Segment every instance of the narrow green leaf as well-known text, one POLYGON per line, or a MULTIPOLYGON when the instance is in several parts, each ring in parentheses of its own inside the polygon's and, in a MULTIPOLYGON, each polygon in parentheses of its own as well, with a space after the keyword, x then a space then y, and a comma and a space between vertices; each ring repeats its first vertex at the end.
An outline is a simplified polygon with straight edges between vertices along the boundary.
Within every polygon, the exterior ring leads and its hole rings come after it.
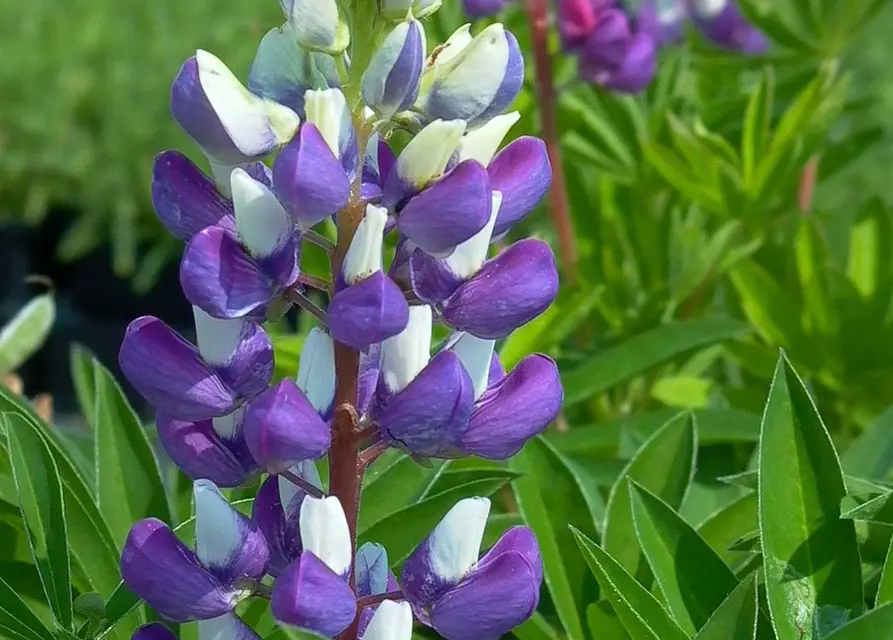
POLYGON ((693 640, 755 640, 757 621, 757 592, 753 573, 739 583, 729 595, 719 606, 710 618, 695 636, 693 640))
POLYGON ((68 537, 61 483, 56 465, 43 438, 27 424, 23 417, 14 414, 3 414, 15 484, 32 554, 37 567, 47 600, 57 623, 62 629, 71 630, 73 626, 73 616, 68 537))
POLYGON ((576 525, 593 537, 597 536, 593 514, 575 476, 563 456, 543 440, 537 439, 530 442, 511 462, 511 469, 524 475, 512 483, 521 515, 537 536, 544 562, 544 579, 562 624, 570 637, 583 637, 583 608, 586 604, 587 580, 591 578, 574 553, 573 539, 567 524, 576 525), (549 478, 549 484, 542 484, 542 478, 549 478))
POLYGON ((701 537, 668 505, 653 494, 631 480, 628 485, 632 507, 632 514, 640 545, 664 597, 667 606, 677 623, 691 636, 698 631, 735 588, 738 583, 733 573, 701 537))
POLYGON ((850 474, 857 475, 870 479, 882 480, 886 478, 893 464, 893 406, 875 419, 873 423, 848 446, 841 456, 841 462, 845 471, 850 474))
POLYGON ((612 489, 609 498, 604 528, 603 544, 605 551, 613 556, 622 567, 645 585, 650 581, 647 564, 640 550, 632 516, 630 496, 626 485, 629 480, 635 481, 662 498, 673 508, 679 507, 691 482, 695 465, 696 445, 696 428, 692 415, 682 414, 666 424, 645 442, 630 462, 612 489))
POLYGON ((8 373, 17 369, 41 347, 49 334, 55 319, 55 302, 54 297, 50 292, 34 298, 24 307, 4 326, 0 330, 0 374, 8 373))
POLYGON ((13 640, 54 640, 54 636, 33 613, 21 599, 15 591, 4 579, 0 576, 0 636, 13 640))
POLYGON ((758 529, 758 495, 754 492, 745 495, 733 501, 707 518, 698 528, 698 533, 720 557, 726 564, 734 569, 750 557, 731 549, 732 545, 748 533, 758 529))
POLYGON ((844 478, 832 441, 805 388, 786 358, 782 356, 779 361, 764 414, 759 459, 760 530, 769 608, 778 640, 816 640, 862 612, 863 598, 859 553, 853 521, 839 519, 839 505, 846 493, 844 478))
POLYGON ((359 546, 370 540, 384 545, 388 552, 390 562, 395 566, 403 562, 459 500, 470 497, 488 497, 506 485, 506 480, 502 479, 472 482, 430 497, 397 512, 385 518, 369 528, 359 536, 359 546))
POLYGON ((175 524, 158 463, 141 422, 130 406, 120 387, 106 368, 93 359, 93 379, 95 390, 92 419, 95 436, 97 474, 97 493, 99 506, 118 544, 122 545, 133 523, 147 517, 155 517, 163 521, 175 524))
POLYGON ((588 628, 592 637, 601 640, 629 640, 629 636, 623 626, 610 604, 606 599, 592 604, 588 607, 586 612, 588 628))
POLYGON ((437 462, 437 467, 425 467, 418 464, 409 456, 396 451, 389 460, 378 461, 371 469, 362 493, 361 509, 359 515, 358 532, 362 534, 377 523, 414 503, 437 472, 442 463, 437 462))
POLYGON ((893 629, 893 603, 888 603, 871 611, 860 617, 855 619, 826 636, 822 640, 885 640, 891 637, 891 629, 893 629))
POLYGON ((627 632, 633 640, 687 640, 688 636, 674 621, 653 595, 634 579, 616 560, 581 533, 571 527, 576 541, 588 565, 627 632))
POLYGON ((839 516, 843 519, 867 521, 880 524, 893 525, 893 493, 888 492, 877 496, 851 509, 845 511, 839 516))
POLYGON ((756 88, 751 95, 746 112, 741 148, 744 184, 749 193, 753 185, 757 166, 766 146, 770 131, 774 93, 774 78, 771 71, 772 67, 767 66, 756 88))
POLYGON ((634 337, 595 356, 588 363, 562 375, 565 393, 565 406, 570 406, 609 389, 647 371, 657 365, 700 348, 745 335, 749 327, 739 321, 721 317, 711 317, 667 324, 634 337))
POLYGON ((805 325, 811 334, 832 335, 838 331, 839 321, 835 302, 832 298, 827 275, 829 260, 824 240, 821 236, 821 230, 815 218, 800 215, 797 222, 797 229, 794 240, 795 256, 801 291, 803 296, 805 325))
POLYGON ((879 607, 884 604, 893 603, 893 538, 891 538, 887 553, 882 570, 877 591, 875 603, 875 607, 879 607))
POLYGON ((94 412, 95 394, 94 373, 93 368, 94 356, 83 346, 79 344, 73 344, 70 353, 70 366, 72 379, 81 412, 88 420, 92 420, 94 412))
POLYGON ((540 613, 534 612, 533 616, 511 632, 519 640, 561 640, 561 636, 558 633, 546 620, 540 613))

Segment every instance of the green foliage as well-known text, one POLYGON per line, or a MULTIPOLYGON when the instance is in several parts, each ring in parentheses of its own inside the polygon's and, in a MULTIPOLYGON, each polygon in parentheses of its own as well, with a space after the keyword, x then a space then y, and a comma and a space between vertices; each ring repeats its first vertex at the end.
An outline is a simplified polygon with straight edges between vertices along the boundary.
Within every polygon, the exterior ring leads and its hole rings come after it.
POLYGON ((16 314, 5 326, 0 327, 0 375, 11 373, 15 371, 30 358, 45 342, 54 323, 55 317, 55 301, 51 292, 36 297, 20 310, 16 314))

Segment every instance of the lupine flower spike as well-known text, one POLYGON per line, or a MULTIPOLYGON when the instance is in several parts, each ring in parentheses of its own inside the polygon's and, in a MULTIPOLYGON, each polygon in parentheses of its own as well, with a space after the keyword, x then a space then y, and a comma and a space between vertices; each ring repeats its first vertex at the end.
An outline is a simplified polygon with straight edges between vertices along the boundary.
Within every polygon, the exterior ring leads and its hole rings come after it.
MULTIPOLYGON (((195 537, 184 543, 169 525, 152 518, 133 524, 119 563, 126 586, 168 623, 197 622, 200 640, 256 640, 257 635, 238 615, 247 599, 266 598, 277 624, 340 640, 411 640, 415 623, 430 626, 448 640, 495 640, 534 614, 543 575, 536 540, 527 528, 510 529, 484 557, 478 557, 490 506, 486 497, 459 501, 405 563, 400 585, 383 546, 372 541, 356 547, 363 472, 390 447, 416 460, 476 456, 500 461, 513 455, 557 417, 563 396, 555 361, 536 353, 504 371, 495 344, 544 311, 557 295, 558 277, 551 248, 540 240, 516 239, 499 253, 492 248, 535 208, 551 183, 551 168, 543 141, 525 135, 502 145, 520 113, 508 111, 523 83, 524 62, 515 37, 498 23, 474 33, 466 24, 437 49, 429 46, 422 20, 440 7, 440 0, 380 0, 375 35, 350 33, 347 6, 335 0, 281 0, 284 21, 263 36, 245 87, 214 55, 200 50, 185 62, 171 88, 171 108, 175 118, 209 161, 202 169, 177 151, 162 152, 155 160, 151 195, 161 224, 184 243, 179 282, 194 313, 194 336, 182 335, 156 317, 139 317, 126 329, 118 363, 134 388, 154 410, 160 442, 167 454, 194 483, 195 537), (305 336, 297 371, 275 380, 273 344, 263 325, 294 305, 310 313, 319 324, 305 336), (300 272, 303 242, 325 246, 332 266, 328 279, 300 272), (249 517, 229 503, 223 489, 258 486, 249 517), (397 127, 414 132, 396 155, 390 136, 397 127), (449 329, 443 344, 433 344, 436 324, 449 329), (327 459, 329 474, 323 483, 317 465, 327 459), (325 296, 309 298, 308 286, 325 296)), ((625 45, 617 47, 610 28, 601 37, 612 81, 632 77, 625 45)), ((155 621, 136 630, 135 640, 172 640, 172 627, 155 621)))

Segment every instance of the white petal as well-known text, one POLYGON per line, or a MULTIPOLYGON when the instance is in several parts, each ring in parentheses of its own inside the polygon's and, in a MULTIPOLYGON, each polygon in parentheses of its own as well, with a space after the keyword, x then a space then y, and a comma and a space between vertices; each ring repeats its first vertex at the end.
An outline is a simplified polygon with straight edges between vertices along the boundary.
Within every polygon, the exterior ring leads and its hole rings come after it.
POLYGON ((693 0, 694 10, 698 18, 708 20, 718 17, 725 9, 728 3, 728 0, 693 0))
POLYGON ((331 405, 334 398, 336 380, 334 358, 334 344, 328 333, 315 326, 306 337, 300 356, 297 378, 297 385, 305 394, 311 405, 319 412, 325 412, 331 405))
POLYGON ((458 277, 465 279, 475 275, 480 269, 486 259, 493 231, 502 200, 502 194, 497 191, 493 191, 490 217, 485 227, 470 239, 457 246, 453 253, 444 260, 452 272, 458 277))
MULTIPOLYGON (((482 31, 457 55, 445 62, 441 62, 437 69, 434 85, 442 95, 448 95, 451 102, 456 104, 455 113, 478 113, 491 104, 503 83, 508 65, 511 49, 502 24, 493 24, 482 31)), ((426 109, 424 97, 419 102, 422 109, 426 109)))
POLYGON ((424 369, 430 358, 431 340, 433 324, 432 309, 427 305, 418 305, 409 307, 409 319, 406 327, 401 333, 382 342, 381 353, 381 371, 388 390, 395 393, 403 389, 424 369))
POLYGON ((216 417, 212 419, 212 425, 216 433, 223 439, 232 439, 236 434, 245 414, 246 407, 247 406, 243 405, 230 414, 220 417, 216 417))
POLYGON ((305 110, 307 122, 313 122, 332 151, 336 158, 340 158, 342 145, 346 143, 352 126, 351 121, 351 115, 344 96, 339 88, 320 90, 308 90, 305 94, 305 110))
POLYGON ((382 250, 384 231, 388 218, 387 209, 368 203, 365 213, 356 230, 342 264, 342 275, 345 281, 349 285, 367 277, 372 274, 383 269, 382 250))
POLYGON ((451 509, 436 527, 429 539, 429 558, 432 570, 438 577, 447 582, 458 582, 474 567, 477 562, 490 508, 490 499, 477 497, 461 500, 451 509))
POLYGON ((449 350, 457 356, 473 381, 475 392, 475 400, 479 399, 487 389, 489 377, 489 371, 495 344, 495 340, 482 339, 464 332, 449 346, 449 350))
MULTIPOLYGON (((311 460, 305 460, 291 467, 291 471, 317 488, 322 489, 322 483, 317 469, 315 463, 311 460)), ((298 494, 299 490, 295 484, 283 477, 279 476, 278 486, 281 505, 286 512, 290 504, 298 494)))
POLYGON ((414 4, 414 11, 417 18, 421 19, 431 15, 441 8, 442 4, 442 0, 417 0, 414 4))
POLYGON ((428 59, 426 67, 433 70, 442 67, 452 60, 468 46, 473 40, 470 31, 471 27, 471 23, 466 23, 457 29, 447 40, 443 45, 434 50, 428 59))
POLYGON ((267 186, 253 178, 241 168, 236 168, 231 175, 231 189, 235 215, 236 226, 241 243, 255 258, 265 258, 283 245, 294 229, 294 223, 272 192, 267 186))
POLYGON ((202 357, 207 363, 218 366, 228 364, 241 342, 244 321, 240 319, 220 319, 212 317, 197 306, 193 306, 193 313, 196 330, 198 348, 202 357))
POLYGON ((206 620, 200 620, 197 622, 198 634, 198 640, 255 640, 260 638, 242 620, 232 613, 228 613, 218 617, 206 620))
POLYGON ((243 542, 238 515, 218 489, 215 484, 207 480, 199 480, 194 482, 194 492, 196 516, 195 521, 195 549, 198 559, 207 567, 213 569, 221 569, 226 567, 231 559, 239 550, 243 542))
POLYGON ((240 165, 221 163, 214 159, 208 157, 211 174, 215 181, 218 191, 227 198, 232 198, 231 183, 231 175, 234 169, 240 165))
POLYGON ((345 576, 349 570, 352 559, 352 547, 348 524, 341 503, 335 495, 320 499, 308 496, 302 504, 300 516, 300 534, 304 549, 311 552, 338 575, 345 576))
POLYGON ((248 156, 264 155, 272 144, 280 145, 291 139, 300 124, 298 115, 285 106, 258 97, 249 92, 219 58, 206 51, 198 50, 196 56, 199 77, 203 91, 225 130, 239 151, 248 156))
POLYGON ((442 174, 456 149, 466 128, 466 123, 461 120, 435 120, 420 131, 407 145, 400 154, 397 161, 397 171, 404 181, 420 189, 442 174))
POLYGON ((510 129, 520 118, 520 113, 515 111, 494 117, 484 125, 472 131, 466 133, 459 146, 459 161, 475 160, 487 167, 510 129))
POLYGON ((406 602, 397 602, 390 600, 385 600, 379 606, 363 635, 362 640, 411 640, 413 622, 411 606, 406 602))

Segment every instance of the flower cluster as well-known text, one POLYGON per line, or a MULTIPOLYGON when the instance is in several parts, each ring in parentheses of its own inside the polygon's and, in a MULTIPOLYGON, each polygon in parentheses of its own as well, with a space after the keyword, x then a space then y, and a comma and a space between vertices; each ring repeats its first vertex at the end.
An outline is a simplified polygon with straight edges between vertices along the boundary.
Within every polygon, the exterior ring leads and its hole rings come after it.
MULTIPOLYGON (((180 270, 181 290, 194 309, 195 343, 154 317, 140 317, 127 328, 118 359, 129 382, 155 410, 159 439, 170 458, 195 482, 195 548, 187 547, 166 524, 150 518, 133 525, 120 563, 125 583, 168 621, 198 621, 201 638, 256 638, 234 612, 244 598, 267 597, 276 620, 329 638, 409 640, 415 620, 451 639, 497 639, 530 616, 537 605, 542 572, 537 543, 527 528, 511 529, 479 560, 490 501, 479 497, 460 501, 405 563, 399 583, 390 571, 385 548, 370 543, 355 551, 359 485, 364 469, 390 446, 421 460, 474 455, 494 461, 509 458, 556 417, 563 398, 556 365, 548 356, 532 354, 507 373, 494 350, 496 342, 544 311, 557 295, 558 280, 553 253, 544 241, 520 240, 491 257, 493 245, 534 208, 550 186, 551 172, 544 144, 536 138, 522 137, 499 149, 520 114, 506 112, 522 87, 524 64, 516 39, 498 23, 473 36, 467 24, 430 52, 421 19, 440 5, 430 0, 381 0, 370 33, 352 46, 343 7, 335 0, 280 0, 287 20, 262 38, 246 88, 215 55, 200 50, 183 64, 171 88, 171 113, 208 159, 210 175, 176 151, 163 152, 155 161, 152 194, 159 220, 185 244, 180 270), (294 304, 316 315, 320 324, 306 336, 296 377, 273 382, 273 346, 262 325, 294 304), (329 252, 332 267, 329 282, 300 272, 302 243, 322 244, 329 252), (249 517, 230 506, 221 490, 247 485, 262 480, 249 517), (329 489, 321 483, 314 461, 329 455, 329 489), (443 344, 431 345, 436 322, 450 331, 443 344), (328 296, 323 309, 308 295, 310 286, 328 296), (334 243, 319 230, 325 225, 338 227, 334 243), (410 139, 396 154, 391 143, 401 135, 410 139), (351 69, 350 60, 369 60, 366 69, 351 69)), ((173 633, 157 622, 136 632, 141 640, 171 638, 173 633)))
MULTIPOLYGON (((660 47, 677 42, 683 37, 686 22, 690 21, 712 43, 727 50, 748 54, 760 54, 769 46, 764 35, 745 20, 735 0, 646 0, 636 3, 613 0, 556 0, 557 21, 564 51, 578 57, 580 78, 613 91, 631 93, 640 92, 650 84, 656 72, 656 56, 660 47)), ((467 13, 473 17, 486 17, 502 11, 508 0, 464 0, 467 13)))

